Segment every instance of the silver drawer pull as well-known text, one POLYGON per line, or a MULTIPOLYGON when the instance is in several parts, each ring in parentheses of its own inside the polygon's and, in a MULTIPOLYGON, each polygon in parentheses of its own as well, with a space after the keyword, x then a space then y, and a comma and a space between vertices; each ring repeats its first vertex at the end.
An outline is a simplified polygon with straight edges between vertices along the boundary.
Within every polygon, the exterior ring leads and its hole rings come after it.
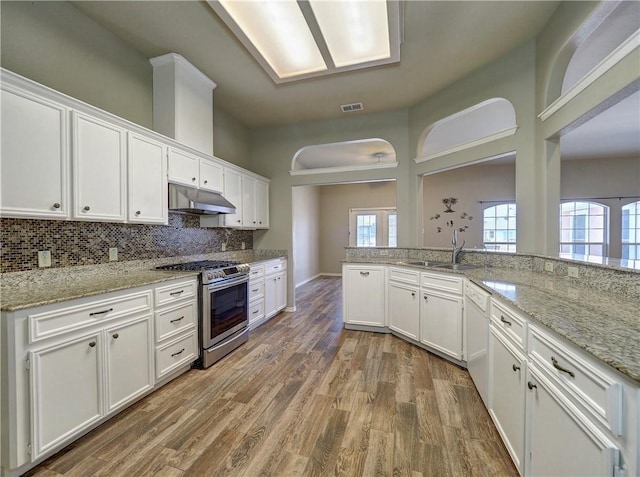
POLYGON ((177 356, 181 354, 185 351, 185 348, 184 348, 179 351, 170 355, 173 357, 177 356))
POLYGON ((181 294, 185 291, 183 290, 178 290, 180 291, 172 292, 169 294, 172 296, 176 296, 181 294))
POLYGON ((551 359, 554 368, 555 368, 560 371, 568 374, 573 378, 575 378, 575 373, 572 371, 568 369, 561 366, 558 362, 556 358, 552 356, 551 359))
POLYGON ((368 277, 370 272, 366 271, 368 272, 365 272, 361 271, 360 274, 360 275, 366 277, 367 275, 368 277))
POLYGON ((512 324, 511 322, 505 319, 503 315, 501 315, 500 318, 501 322, 507 324, 505 325, 511 326, 512 324))
POLYGON ((109 313, 109 312, 113 311, 113 308, 110 308, 108 309, 96 312, 92 312, 88 315, 91 316, 103 314, 109 313))
POLYGON ((258 289, 252 289, 252 292, 257 292, 260 290, 258 289))
POLYGON ((256 310, 251 313, 254 314, 254 315, 259 313, 259 310, 256 310))
POLYGON ((178 322, 184 319, 184 316, 182 316, 176 319, 170 320, 170 323, 173 323, 178 322))

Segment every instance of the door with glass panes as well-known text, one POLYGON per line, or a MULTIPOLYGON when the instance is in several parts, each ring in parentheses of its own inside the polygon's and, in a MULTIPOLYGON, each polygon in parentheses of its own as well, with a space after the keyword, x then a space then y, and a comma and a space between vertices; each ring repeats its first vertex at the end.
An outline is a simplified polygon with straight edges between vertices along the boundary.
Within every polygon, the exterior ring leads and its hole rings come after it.
POLYGON ((397 214, 395 208, 350 208, 349 233, 349 246, 356 247, 397 247, 397 214))

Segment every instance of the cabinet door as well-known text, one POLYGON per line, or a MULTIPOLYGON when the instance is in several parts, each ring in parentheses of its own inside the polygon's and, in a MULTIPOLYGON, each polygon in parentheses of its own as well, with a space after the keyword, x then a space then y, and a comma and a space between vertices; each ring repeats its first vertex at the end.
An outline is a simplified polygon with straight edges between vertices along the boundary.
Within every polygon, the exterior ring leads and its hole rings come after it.
POLYGON ((529 454, 526 476, 592 476, 617 475, 613 468, 619 466, 620 451, 595 425, 574 406, 566 396, 538 371, 532 367, 528 373, 527 384, 527 403, 529 416, 527 449, 529 454))
POLYGON ((168 220, 166 150, 165 146, 152 140, 129 132, 128 137, 128 218, 129 222, 167 224, 168 220))
POLYGON ((239 172, 225 168, 224 175, 224 197, 236 207, 236 214, 223 214, 224 225, 228 227, 241 227, 243 214, 242 213, 243 208, 242 197, 242 178, 239 172))
POLYGON ((32 459, 36 459, 46 452, 71 438, 90 426, 103 416, 102 363, 102 344, 100 332, 78 338, 30 353, 31 370, 32 440, 32 459))
POLYGON ((125 221, 126 155, 125 152, 125 131, 121 128, 95 118, 74 112, 73 117, 73 135, 74 139, 73 160, 74 195, 74 218, 88 220, 113 221, 125 221))
POLYGON ((499 335, 492 328, 490 338, 490 362, 489 379, 490 383, 489 398, 489 408, 491 416, 512 459, 521 474, 523 470, 524 448, 525 416, 525 361, 523 356, 507 343, 506 339, 499 335))
POLYGON ((106 366, 107 412, 109 413, 122 407, 153 387, 153 354, 151 324, 151 314, 138 319, 109 328, 106 333, 106 366))
POLYGON ((257 228, 262 229, 269 229, 269 184, 258 179, 255 184, 255 196, 257 228))
POLYGON ((199 187, 205 190, 222 193, 224 189, 223 176, 223 166, 215 161, 200 158, 200 162, 199 187))
POLYGON ((277 311, 277 277, 274 275, 265 277, 264 282, 264 310, 266 318, 272 317, 277 311))
POLYGON ((385 272, 383 267, 350 266, 346 264, 343 268, 343 319, 345 323, 378 327, 386 326, 385 313, 385 272))
POLYGON ((461 297, 430 291, 423 291, 422 296, 420 314, 420 341, 436 350, 459 360, 463 360, 463 351, 462 347, 463 339, 462 301, 461 297))
POLYGON ((286 272, 281 272, 276 277, 276 293, 275 302, 277 311, 284 309, 286 307, 287 287, 286 276, 286 272))
POLYGON ((251 177, 243 176, 242 179, 242 222, 244 227, 253 228, 257 228, 256 207, 256 180, 251 177))
POLYGON ((199 166, 200 158, 192 154, 173 148, 169 148, 168 159, 168 182, 185 185, 193 187, 198 187, 199 183, 199 166))
POLYGON ((70 209, 67 109, 62 106, 3 85, 0 100, 2 124, 0 145, 1 149, 0 157, 1 163, 0 209, 3 216, 43 218, 69 218, 70 209))
POLYGON ((420 305, 419 292, 417 288, 404 285, 392 282, 389 282, 388 291, 388 326, 389 328, 417 341, 419 340, 420 305))

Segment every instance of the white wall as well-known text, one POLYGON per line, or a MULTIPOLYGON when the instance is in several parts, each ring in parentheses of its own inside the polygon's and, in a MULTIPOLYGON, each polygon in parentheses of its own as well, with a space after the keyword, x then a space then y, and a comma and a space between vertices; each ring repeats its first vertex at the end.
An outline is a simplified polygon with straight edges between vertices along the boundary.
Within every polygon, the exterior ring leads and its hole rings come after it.
POLYGON ((320 196, 318 187, 308 186, 292 187, 293 221, 293 248, 295 268, 293 276, 295 287, 320 274, 320 235, 319 231, 320 225, 320 196))
POLYGON ((320 267, 322 273, 333 274, 341 274, 341 260, 345 258, 345 249, 349 244, 349 208, 396 207, 397 188, 395 181, 362 183, 321 186, 320 191, 320 267))

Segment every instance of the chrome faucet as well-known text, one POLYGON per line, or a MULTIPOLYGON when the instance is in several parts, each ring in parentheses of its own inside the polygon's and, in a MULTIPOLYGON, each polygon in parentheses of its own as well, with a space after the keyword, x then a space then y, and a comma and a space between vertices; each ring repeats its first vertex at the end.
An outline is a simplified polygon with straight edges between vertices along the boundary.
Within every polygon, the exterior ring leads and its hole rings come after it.
POLYGON ((457 230, 453 230, 451 244, 452 242, 452 262, 453 264, 457 263, 458 259, 458 257, 464 246, 466 242, 463 240, 462 246, 458 247, 457 246, 457 230))

